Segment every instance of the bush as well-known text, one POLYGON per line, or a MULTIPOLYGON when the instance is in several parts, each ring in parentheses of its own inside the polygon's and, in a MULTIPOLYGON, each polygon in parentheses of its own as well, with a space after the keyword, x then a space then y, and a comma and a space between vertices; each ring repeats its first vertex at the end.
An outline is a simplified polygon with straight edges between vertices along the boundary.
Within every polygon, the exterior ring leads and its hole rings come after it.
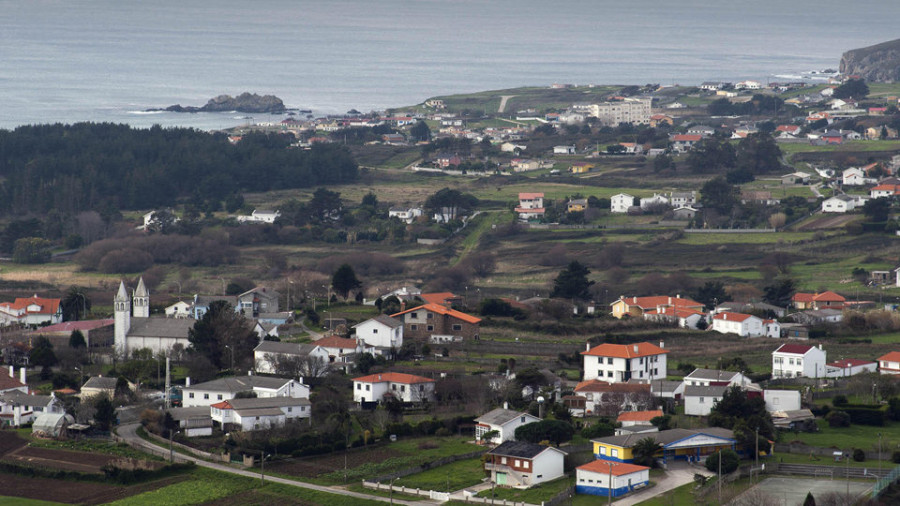
POLYGON ((894 451, 891 457, 891 461, 894 463, 900 464, 900 451, 894 451))
POLYGON ((853 460, 857 462, 863 462, 866 460, 866 456, 865 452, 861 449, 854 449, 852 455, 853 460))
POLYGON ((881 408, 857 407, 846 406, 843 411, 849 415, 851 422, 855 424, 875 426, 881 426, 885 425, 885 421, 887 416, 887 412, 881 408))
POLYGON ((828 422, 830 427, 836 428, 841 427, 849 427, 851 422, 850 415, 843 411, 832 411, 827 414, 825 418, 828 422))
POLYGON ((740 459, 739 455, 735 451, 728 449, 713 454, 707 458, 705 465, 708 470, 712 472, 718 472, 719 460, 721 454, 722 464, 721 470, 725 475, 733 472, 738 468, 740 459))
POLYGON ((839 394, 833 398, 832 404, 836 407, 840 406, 844 406, 848 404, 848 400, 846 396, 841 394, 839 394))

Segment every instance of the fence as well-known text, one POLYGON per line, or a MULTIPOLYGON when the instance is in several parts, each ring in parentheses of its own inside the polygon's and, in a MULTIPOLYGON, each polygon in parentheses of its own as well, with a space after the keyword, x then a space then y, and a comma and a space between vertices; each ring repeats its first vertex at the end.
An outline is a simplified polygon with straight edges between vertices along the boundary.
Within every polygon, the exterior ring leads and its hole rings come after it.
POLYGON ((881 493, 885 489, 889 486, 896 480, 900 477, 900 466, 896 466, 886 475, 878 479, 872 491, 871 497, 874 499, 878 497, 881 493))
MULTIPOLYGON (((845 451, 839 448, 809 446, 801 443, 796 443, 780 444, 775 444, 774 449, 776 453, 785 453, 809 455, 824 457, 831 460, 835 451, 845 451)), ((867 460, 889 460, 891 456, 890 452, 880 452, 873 450, 864 450, 867 460)))

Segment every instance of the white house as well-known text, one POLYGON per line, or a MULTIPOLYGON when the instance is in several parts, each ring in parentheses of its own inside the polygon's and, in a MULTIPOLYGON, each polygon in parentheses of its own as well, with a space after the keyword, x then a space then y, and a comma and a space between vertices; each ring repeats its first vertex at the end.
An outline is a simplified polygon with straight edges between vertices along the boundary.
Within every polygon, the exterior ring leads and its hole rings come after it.
POLYGON ((757 90, 763 87, 762 83, 756 81, 750 80, 745 80, 747 81, 742 81, 735 84, 734 87, 737 90, 757 90))
POLYGON ((576 149, 574 145, 562 145, 560 146, 554 146, 553 151, 554 154, 575 154, 576 149))
POLYGON ((833 378, 839 378, 848 377, 863 373, 875 373, 878 369, 878 362, 869 360, 855 359, 843 359, 826 364, 826 377, 833 378))
POLYGON ((900 374, 900 352, 892 351, 878 358, 879 370, 880 374, 900 374))
POLYGON ((434 395, 434 380, 419 376, 403 373, 386 372, 366 376, 353 379, 353 398, 355 402, 381 402, 387 394, 407 403, 416 403, 433 399, 434 395))
POLYGON ((627 345, 604 343, 593 348, 588 344, 586 351, 581 353, 584 358, 584 381, 598 379, 611 383, 626 382, 632 378, 647 381, 666 378, 667 372, 666 355, 668 351, 663 348, 663 342, 658 346, 645 342, 627 345))
POLYGON ((844 194, 840 194, 826 199, 822 202, 822 213, 845 213, 851 211, 860 205, 858 199, 844 194))
POLYGON ((237 394, 243 392, 254 392, 258 398, 277 397, 291 397, 299 399, 308 399, 310 392, 309 386, 291 378, 266 377, 251 375, 245 376, 227 377, 193 385, 186 385, 183 389, 183 407, 208 406, 221 401, 234 399, 237 394))
POLYGON ((743 386, 751 384, 751 380, 739 372, 698 368, 683 378, 685 386, 743 386))
POLYGON ((766 329, 761 318, 748 314, 729 312, 721 312, 713 315, 712 330, 724 333, 736 334, 740 336, 753 337, 757 337, 765 335, 766 329))
POLYGON ((802 377, 825 378, 826 353, 820 344, 818 348, 810 345, 796 344, 783 344, 772 353, 772 379, 783 378, 802 377))
POLYGON ((362 346, 355 340, 332 335, 318 340, 314 342, 315 346, 322 348, 328 356, 328 363, 330 367, 342 369, 345 373, 352 369, 357 354, 363 352, 362 346))
POLYGON ((254 367, 256 372, 262 374, 293 374, 298 371, 307 376, 319 377, 329 372, 329 354, 325 349, 315 344, 302 344, 263 340, 254 349, 254 367))
POLYGON ((14 302, 6 302, 0 303, 0 323, 5 324, 39 325, 48 324, 56 324, 63 321, 63 313, 60 299, 41 298, 36 295, 26 298, 16 298, 14 302))
POLYGON ((842 184, 845 186, 860 186, 877 183, 876 179, 867 177, 865 171, 861 168, 854 167, 843 170, 842 174, 842 184))
POLYGON ((620 497, 640 488, 646 487, 649 483, 649 467, 626 463, 616 462, 608 460, 595 460, 576 468, 576 494, 582 494, 606 497, 620 497))
POLYGON ((519 427, 526 424, 540 421, 540 418, 536 417, 525 412, 520 412, 509 410, 505 408, 497 408, 475 419, 476 424, 475 433, 476 440, 482 442, 482 435, 494 431, 498 432, 488 442, 495 444, 500 444, 506 441, 515 441, 515 430, 519 427))
POLYGON ((311 404, 309 400, 304 398, 280 397, 267 397, 265 398, 242 398, 226 400, 210 405, 211 418, 225 431, 236 430, 247 431, 264 429, 282 426, 289 421, 311 417, 311 404))
POLYGON ((405 223, 410 224, 425 213, 422 208, 414 207, 393 207, 389 209, 388 218, 397 218, 405 223))
POLYGON ((683 398, 684 399, 685 415, 696 416, 708 416, 715 404, 723 397, 729 386, 725 385, 719 386, 685 386, 683 398))
POLYGON ((659 194, 654 193, 652 197, 646 197, 640 199, 640 208, 645 209, 657 205, 669 205, 669 199, 665 195, 659 194))
POLYGON ((526 220, 538 218, 542 218, 544 216, 545 210, 543 201, 544 195, 543 193, 519 193, 519 205, 514 211, 519 214, 519 219, 526 220))
POLYGON ((237 216, 236 219, 238 222, 261 223, 274 223, 279 216, 280 218, 280 212, 276 210, 270 210, 254 209, 250 215, 237 216))
POLYGON ((611 213, 627 213, 630 207, 634 206, 634 196, 624 193, 613 195, 610 200, 611 204, 611 213))
POLYGON ((771 412, 778 411, 789 411, 801 409, 801 393, 797 390, 763 390, 763 396, 767 411, 771 412))
POLYGON ((357 340, 365 347, 374 347, 377 354, 383 354, 392 348, 398 350, 403 346, 403 323, 401 320, 382 314, 353 326, 357 340))
POLYGON ((567 453, 555 447, 525 442, 513 441, 507 441, 486 453, 485 470, 490 472, 490 480, 497 485, 525 488, 556 479, 564 475, 564 459, 567 453))
POLYGON ((659 321, 664 321, 676 323, 679 328, 690 328, 697 329, 700 321, 706 319, 706 314, 700 311, 694 309, 671 306, 665 306, 654 310, 648 310, 643 313, 644 319, 659 321))
POLYGON ((191 305, 188 303, 183 301, 179 301, 165 308, 166 317, 171 318, 187 318, 191 317, 191 305))
POLYGON ((32 422, 40 415, 44 413, 65 413, 64 407, 52 392, 49 396, 26 394, 19 390, 11 390, 0 394, 0 420, 2 424, 17 427, 32 422))

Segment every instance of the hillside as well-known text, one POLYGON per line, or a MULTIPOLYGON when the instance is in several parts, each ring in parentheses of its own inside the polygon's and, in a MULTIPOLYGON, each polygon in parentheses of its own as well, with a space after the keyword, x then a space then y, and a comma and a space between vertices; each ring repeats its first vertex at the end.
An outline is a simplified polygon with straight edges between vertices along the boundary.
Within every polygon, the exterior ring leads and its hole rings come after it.
POLYGON ((845 75, 858 75, 868 82, 893 82, 900 81, 900 38, 875 45, 848 51, 843 54, 840 63, 840 72, 845 75))

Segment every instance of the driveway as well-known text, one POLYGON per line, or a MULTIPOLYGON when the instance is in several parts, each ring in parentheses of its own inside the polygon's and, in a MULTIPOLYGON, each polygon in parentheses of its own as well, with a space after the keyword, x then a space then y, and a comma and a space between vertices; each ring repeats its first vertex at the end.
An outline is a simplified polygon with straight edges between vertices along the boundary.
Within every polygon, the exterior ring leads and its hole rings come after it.
POLYGON ((688 483, 693 483, 694 474, 701 474, 709 476, 713 475, 704 468, 694 467, 682 462, 678 462, 671 465, 664 476, 655 482, 655 486, 629 495, 622 499, 615 501, 616 506, 630 506, 663 494, 688 483))
MULTIPOLYGON (((299 481, 266 475, 263 479, 267 482, 276 483, 362 499, 413 506, 432 505, 437 503, 426 499, 422 501, 405 501, 377 496, 348 491, 338 487, 331 487, 316 485, 299 481)), ((168 454, 168 449, 159 446, 143 439, 135 433, 140 423, 129 423, 120 426, 116 429, 116 433, 125 440, 156 455, 168 454)), ((260 473, 254 470, 239 469, 219 463, 208 462, 198 458, 181 454, 175 452, 174 457, 176 461, 185 462, 193 462, 198 466, 256 479, 260 479, 260 473)))

